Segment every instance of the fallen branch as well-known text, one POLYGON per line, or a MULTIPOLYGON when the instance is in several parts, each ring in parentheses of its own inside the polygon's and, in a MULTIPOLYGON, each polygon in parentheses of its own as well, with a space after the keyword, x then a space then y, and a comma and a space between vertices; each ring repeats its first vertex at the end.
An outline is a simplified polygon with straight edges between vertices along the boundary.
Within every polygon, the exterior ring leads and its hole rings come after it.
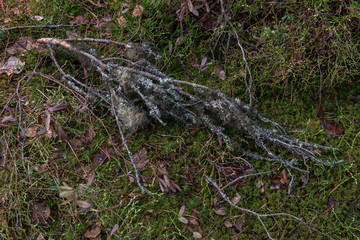
MULTIPOLYGON (((275 148, 284 149, 301 159, 311 160, 326 166, 332 166, 343 161, 336 161, 328 162, 319 159, 312 150, 316 148, 321 149, 337 150, 334 148, 305 142, 285 136, 285 131, 279 124, 260 115, 256 109, 238 99, 234 99, 227 96, 222 91, 197 84, 173 79, 161 72, 143 58, 154 56, 154 54, 149 47, 150 43, 140 44, 126 44, 108 40, 88 38, 78 40, 85 41, 114 44, 125 47, 127 51, 132 53, 131 59, 137 61, 125 60, 131 65, 127 67, 112 63, 106 63, 93 52, 88 53, 77 48, 64 40, 49 38, 38 39, 38 43, 61 46, 83 59, 87 59, 89 65, 96 69, 102 75, 107 91, 101 98, 108 104, 111 96, 116 110, 116 114, 124 130, 133 133, 151 123, 149 117, 154 117, 161 125, 166 125, 166 120, 171 119, 187 125, 205 126, 227 143, 229 147, 249 157, 261 160, 280 162, 284 167, 294 169, 304 173, 309 171, 296 166, 296 161, 291 161, 280 156, 271 149, 270 145, 275 148), (262 156, 236 146, 225 132, 226 127, 234 129, 239 133, 244 133, 245 137, 253 140, 268 156, 262 156), (141 97, 147 109, 135 103, 133 99, 141 97), (182 90, 181 85, 186 85, 192 88, 192 93, 182 90), (269 124, 276 128, 265 128, 269 124)), ((89 93, 89 89, 79 90, 84 87, 71 76, 60 71, 72 87, 82 94, 89 93)))

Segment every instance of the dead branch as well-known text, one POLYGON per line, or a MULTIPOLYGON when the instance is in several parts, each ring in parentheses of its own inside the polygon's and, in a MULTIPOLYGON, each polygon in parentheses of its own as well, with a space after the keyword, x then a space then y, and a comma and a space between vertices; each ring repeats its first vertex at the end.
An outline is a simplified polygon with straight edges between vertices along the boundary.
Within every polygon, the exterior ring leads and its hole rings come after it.
MULTIPOLYGON (((284 129, 279 124, 260 115, 256 109, 238 99, 234 99, 227 96, 221 91, 197 84, 170 78, 149 63, 144 58, 154 56, 148 44, 126 44, 118 42, 100 39, 84 38, 78 40, 102 43, 115 44, 125 47, 127 51, 132 53, 131 60, 125 60, 131 65, 127 67, 110 62, 106 63, 95 54, 86 52, 78 49, 66 41, 52 38, 38 39, 38 43, 58 45, 72 52, 80 58, 88 60, 88 64, 96 69, 102 76, 107 92, 98 97, 108 103, 112 95, 118 119, 123 128, 132 133, 144 127, 150 123, 149 117, 156 119, 161 125, 166 125, 166 120, 174 120, 187 125, 205 126, 227 143, 229 147, 251 158, 268 161, 275 161, 281 163, 284 167, 294 169, 304 173, 309 172, 297 166, 296 161, 291 161, 282 157, 274 151, 286 150, 301 159, 311 160, 326 166, 332 166, 343 161, 335 161, 331 162, 320 160, 312 150, 316 148, 323 149, 336 150, 335 148, 318 145, 287 137, 284 129), (234 129, 240 134, 244 134, 245 138, 252 139, 268 156, 262 156, 239 147, 231 141, 231 137, 226 134, 226 128, 234 129), (140 98, 146 107, 142 107, 134 102, 134 98, 140 98), (184 91, 179 85, 185 85, 192 88, 191 92, 184 91), (276 128, 266 128, 270 124, 276 128)), ((82 94, 88 93, 90 89, 80 90, 85 87, 69 75, 61 71, 64 77, 72 87, 82 94)))

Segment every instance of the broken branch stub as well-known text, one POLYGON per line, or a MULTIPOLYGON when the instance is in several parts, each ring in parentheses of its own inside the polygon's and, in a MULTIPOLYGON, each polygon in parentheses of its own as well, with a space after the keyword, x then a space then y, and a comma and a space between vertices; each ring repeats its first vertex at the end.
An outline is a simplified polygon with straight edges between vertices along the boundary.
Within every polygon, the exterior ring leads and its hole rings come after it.
POLYGON ((131 51, 131 60, 139 60, 135 62, 126 60, 130 65, 126 67, 112 63, 106 63, 94 55, 77 49, 66 41, 55 39, 47 38, 38 40, 39 43, 54 44, 59 45, 88 59, 89 63, 102 75, 107 91, 104 98, 108 98, 112 94, 113 102, 116 106, 116 114, 125 129, 132 133, 144 127, 150 123, 149 116, 155 119, 164 126, 169 118, 187 125, 205 126, 222 139, 227 142, 229 147, 240 152, 249 157, 261 160, 276 161, 287 167, 303 172, 308 172, 296 165, 296 161, 291 161, 275 153, 284 149, 301 159, 310 160, 329 166, 342 162, 329 162, 321 160, 311 151, 315 148, 337 150, 334 148, 308 143, 300 140, 287 137, 283 128, 278 124, 260 115, 255 108, 237 99, 233 99, 219 90, 188 82, 173 79, 161 72, 144 59, 138 59, 137 55, 143 57, 145 53, 152 53, 148 44, 123 44, 127 51, 131 51), (265 157, 236 146, 225 132, 225 128, 231 128, 251 139, 266 153, 265 157), (180 85, 186 85, 192 88, 192 93, 183 91, 180 85), (139 97, 142 101, 142 106, 134 102, 139 97), (135 51, 141 51, 138 55, 135 51), (268 128, 271 124, 274 128, 268 128))

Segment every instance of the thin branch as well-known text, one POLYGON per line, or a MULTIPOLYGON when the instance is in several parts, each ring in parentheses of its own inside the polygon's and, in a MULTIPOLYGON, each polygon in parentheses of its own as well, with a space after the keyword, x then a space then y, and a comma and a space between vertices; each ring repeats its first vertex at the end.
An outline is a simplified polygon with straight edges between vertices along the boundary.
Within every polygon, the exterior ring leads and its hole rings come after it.
POLYGON ((123 128, 121 123, 116 113, 116 109, 115 109, 113 97, 115 93, 113 92, 111 92, 111 103, 113 115, 114 115, 116 120, 119 131, 121 136, 122 142, 127 151, 128 155, 133 166, 133 167, 135 174, 137 184, 139 187, 142 193, 146 193, 151 194, 148 190, 144 188, 141 184, 140 174, 136 164, 132 153, 129 148, 127 144, 127 141, 124 135, 122 128, 123 128))
POLYGON ((250 68, 247 61, 245 56, 245 52, 244 49, 240 43, 240 39, 236 31, 234 29, 234 34, 237 40, 237 43, 240 48, 242 53, 243 59, 245 63, 246 68, 245 73, 245 82, 247 86, 247 90, 249 95, 249 99, 250 103, 248 104, 252 105, 252 101, 254 97, 253 94, 253 85, 252 87, 253 81, 252 75, 250 69, 250 68), (248 84, 246 81, 246 70, 249 74, 249 79, 248 84))
POLYGON ((269 238, 269 239, 273 239, 270 234, 266 226, 262 220, 261 218, 266 217, 272 217, 281 216, 293 218, 299 222, 311 232, 311 230, 315 231, 324 236, 328 238, 333 240, 333 238, 322 232, 307 225, 302 219, 297 217, 290 214, 284 213, 263 214, 260 214, 248 209, 236 206, 226 195, 220 188, 214 180, 207 176, 205 176, 206 181, 215 187, 215 188, 219 193, 223 200, 233 207, 243 212, 256 216, 264 228, 265 231, 269 238))
POLYGON ((68 27, 76 27, 81 25, 66 25, 60 24, 58 25, 32 25, 22 26, 18 26, 6 28, 1 28, 0 31, 4 31, 2 32, 13 30, 19 29, 36 28, 51 28, 68 27))

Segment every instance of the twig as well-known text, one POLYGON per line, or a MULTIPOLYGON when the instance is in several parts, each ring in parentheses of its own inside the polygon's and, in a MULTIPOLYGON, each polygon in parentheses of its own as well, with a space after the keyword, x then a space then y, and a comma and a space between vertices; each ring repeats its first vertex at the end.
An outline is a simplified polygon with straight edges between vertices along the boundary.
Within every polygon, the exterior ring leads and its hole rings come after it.
POLYGON ((32 25, 24 26, 20 26, 5 28, 1 28, 0 31, 4 32, 7 31, 19 29, 36 28, 51 28, 68 27, 76 27, 81 25, 65 25, 61 24, 59 25, 32 25))
POLYGON ((259 214, 251 210, 244 208, 239 207, 237 206, 233 203, 231 201, 226 195, 220 188, 215 181, 207 176, 205 176, 205 178, 207 181, 209 183, 214 186, 219 193, 223 200, 225 201, 233 207, 243 212, 245 212, 253 215, 256 216, 263 226, 266 232, 266 233, 270 239, 273 239, 270 234, 267 228, 261 218, 264 217, 287 216, 293 218, 300 222, 306 226, 307 226, 305 222, 303 222, 303 220, 290 214, 284 213, 264 214, 259 214))
POLYGON ((133 166, 134 171, 135 173, 137 185, 138 185, 142 193, 146 193, 151 194, 148 190, 144 188, 141 184, 140 174, 136 164, 132 153, 129 148, 127 144, 127 141, 124 135, 122 128, 123 128, 121 123, 116 113, 116 110, 114 104, 113 95, 116 93, 112 92, 111 93, 111 103, 113 115, 114 115, 116 120, 119 131, 121 136, 122 142, 127 151, 129 157, 133 166))
POLYGON ((248 104, 252 105, 252 101, 254 97, 253 94, 253 86, 252 88, 253 80, 252 75, 247 61, 245 56, 245 52, 244 49, 240 43, 239 39, 240 39, 236 31, 234 29, 234 34, 237 40, 237 43, 241 50, 244 62, 245 62, 246 69, 244 77, 245 78, 245 82, 247 86, 247 90, 249 95, 249 99, 250 103, 248 104), (249 80, 247 84, 246 80, 246 71, 248 71, 249 75, 249 80))
POLYGON ((269 238, 269 239, 273 239, 270 234, 267 228, 261 218, 266 217, 270 217, 283 216, 292 218, 298 221, 311 232, 311 230, 315 231, 324 236, 330 239, 334 239, 333 238, 322 232, 307 225, 302 219, 297 217, 290 214, 284 213, 261 214, 260 214, 248 209, 239 207, 237 206, 233 203, 231 201, 226 195, 220 188, 214 180, 207 176, 204 177, 207 181, 207 182, 214 186, 216 190, 217 190, 224 201, 225 201, 233 207, 243 212, 256 216, 264 228, 265 231, 269 238))
POLYGON ((229 183, 220 189, 223 190, 231 185, 235 183, 239 180, 247 177, 262 175, 270 173, 272 173, 275 171, 268 171, 259 173, 244 175, 237 178, 229 183))

